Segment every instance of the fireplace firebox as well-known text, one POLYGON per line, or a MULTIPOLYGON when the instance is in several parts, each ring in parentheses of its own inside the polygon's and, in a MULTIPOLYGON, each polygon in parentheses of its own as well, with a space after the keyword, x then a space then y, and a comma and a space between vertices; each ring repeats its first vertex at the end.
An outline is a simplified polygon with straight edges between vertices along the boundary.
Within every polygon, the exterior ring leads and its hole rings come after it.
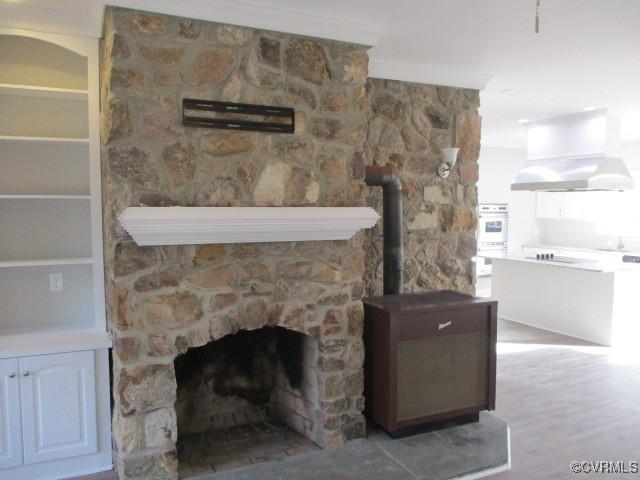
POLYGON ((315 368, 317 363, 318 341, 312 337, 279 327, 266 327, 252 331, 242 330, 200 347, 191 349, 174 360, 177 386, 176 408, 178 431, 178 453, 181 476, 224 470, 251 463, 282 458, 318 448, 310 438, 313 427, 313 412, 317 403, 317 374, 315 368))

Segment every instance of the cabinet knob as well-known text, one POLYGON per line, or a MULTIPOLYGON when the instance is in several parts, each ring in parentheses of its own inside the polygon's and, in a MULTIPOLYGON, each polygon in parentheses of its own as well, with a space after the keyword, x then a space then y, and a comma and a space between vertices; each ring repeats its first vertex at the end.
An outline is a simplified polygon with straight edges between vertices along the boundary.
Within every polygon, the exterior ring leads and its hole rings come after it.
POLYGON ((28 371, 24 372, 23 375, 24 377, 28 377, 30 374, 30 372, 28 371))
POLYGON ((9 376, 9 378, 13 378, 12 379, 16 377, 16 373, 14 372, 13 372, 7 376, 9 376))

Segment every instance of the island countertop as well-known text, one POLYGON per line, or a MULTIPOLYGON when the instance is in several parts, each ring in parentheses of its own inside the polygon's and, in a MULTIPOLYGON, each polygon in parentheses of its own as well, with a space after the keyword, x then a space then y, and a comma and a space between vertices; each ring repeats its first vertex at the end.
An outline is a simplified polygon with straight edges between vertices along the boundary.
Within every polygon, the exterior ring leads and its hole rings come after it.
POLYGON ((594 260, 582 259, 577 263, 569 263, 551 260, 540 260, 533 258, 529 258, 524 255, 508 255, 507 257, 501 258, 496 258, 492 259, 493 262, 508 261, 529 263, 560 268, 567 268, 586 271, 604 273, 612 273, 624 271, 633 271, 640 272, 640 264, 630 263, 625 263, 620 261, 594 260))

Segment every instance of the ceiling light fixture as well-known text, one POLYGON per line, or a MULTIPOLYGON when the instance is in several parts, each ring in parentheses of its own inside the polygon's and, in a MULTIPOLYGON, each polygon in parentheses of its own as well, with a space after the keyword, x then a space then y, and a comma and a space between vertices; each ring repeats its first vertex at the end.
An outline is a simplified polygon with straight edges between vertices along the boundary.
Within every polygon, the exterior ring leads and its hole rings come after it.
POLYGON ((517 121, 519 124, 523 124, 528 122, 529 120, 526 118, 522 118, 517 121))
POLYGON ((536 0, 536 6, 535 25, 535 33, 537 34, 539 33, 540 19, 540 15, 539 17, 540 12, 540 8, 541 0, 536 0))
POLYGON ((596 107, 592 106, 587 106, 583 108, 583 111, 586 112, 592 111, 596 110, 596 107))

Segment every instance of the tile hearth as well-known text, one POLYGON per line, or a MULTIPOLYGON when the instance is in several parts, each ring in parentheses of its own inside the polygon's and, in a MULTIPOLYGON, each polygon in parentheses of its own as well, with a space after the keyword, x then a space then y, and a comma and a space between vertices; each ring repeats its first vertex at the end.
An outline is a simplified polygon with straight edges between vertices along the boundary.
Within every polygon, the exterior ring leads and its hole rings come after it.
POLYGON ((510 465, 509 432, 507 425, 493 414, 482 411, 479 422, 445 428, 395 440, 371 425, 366 439, 355 440, 338 447, 314 451, 288 458, 239 467, 220 472, 215 472, 198 476, 198 480, 243 480, 266 479, 293 480, 319 480, 334 479, 357 480, 444 480, 459 478, 482 478, 506 469, 510 465))
MULTIPOLYGON (((509 430, 505 422, 493 414, 482 411, 479 422, 442 429, 395 440, 375 428, 369 428, 368 438, 351 441, 337 447, 326 449, 319 449, 289 457, 231 468, 220 472, 201 472, 191 471, 188 475, 199 480, 253 480, 258 479, 291 480, 325 480, 329 479, 358 480, 446 480, 456 478, 484 478, 509 468, 510 463, 509 430)), ((115 473, 79 478, 73 480, 115 480, 115 473)))

